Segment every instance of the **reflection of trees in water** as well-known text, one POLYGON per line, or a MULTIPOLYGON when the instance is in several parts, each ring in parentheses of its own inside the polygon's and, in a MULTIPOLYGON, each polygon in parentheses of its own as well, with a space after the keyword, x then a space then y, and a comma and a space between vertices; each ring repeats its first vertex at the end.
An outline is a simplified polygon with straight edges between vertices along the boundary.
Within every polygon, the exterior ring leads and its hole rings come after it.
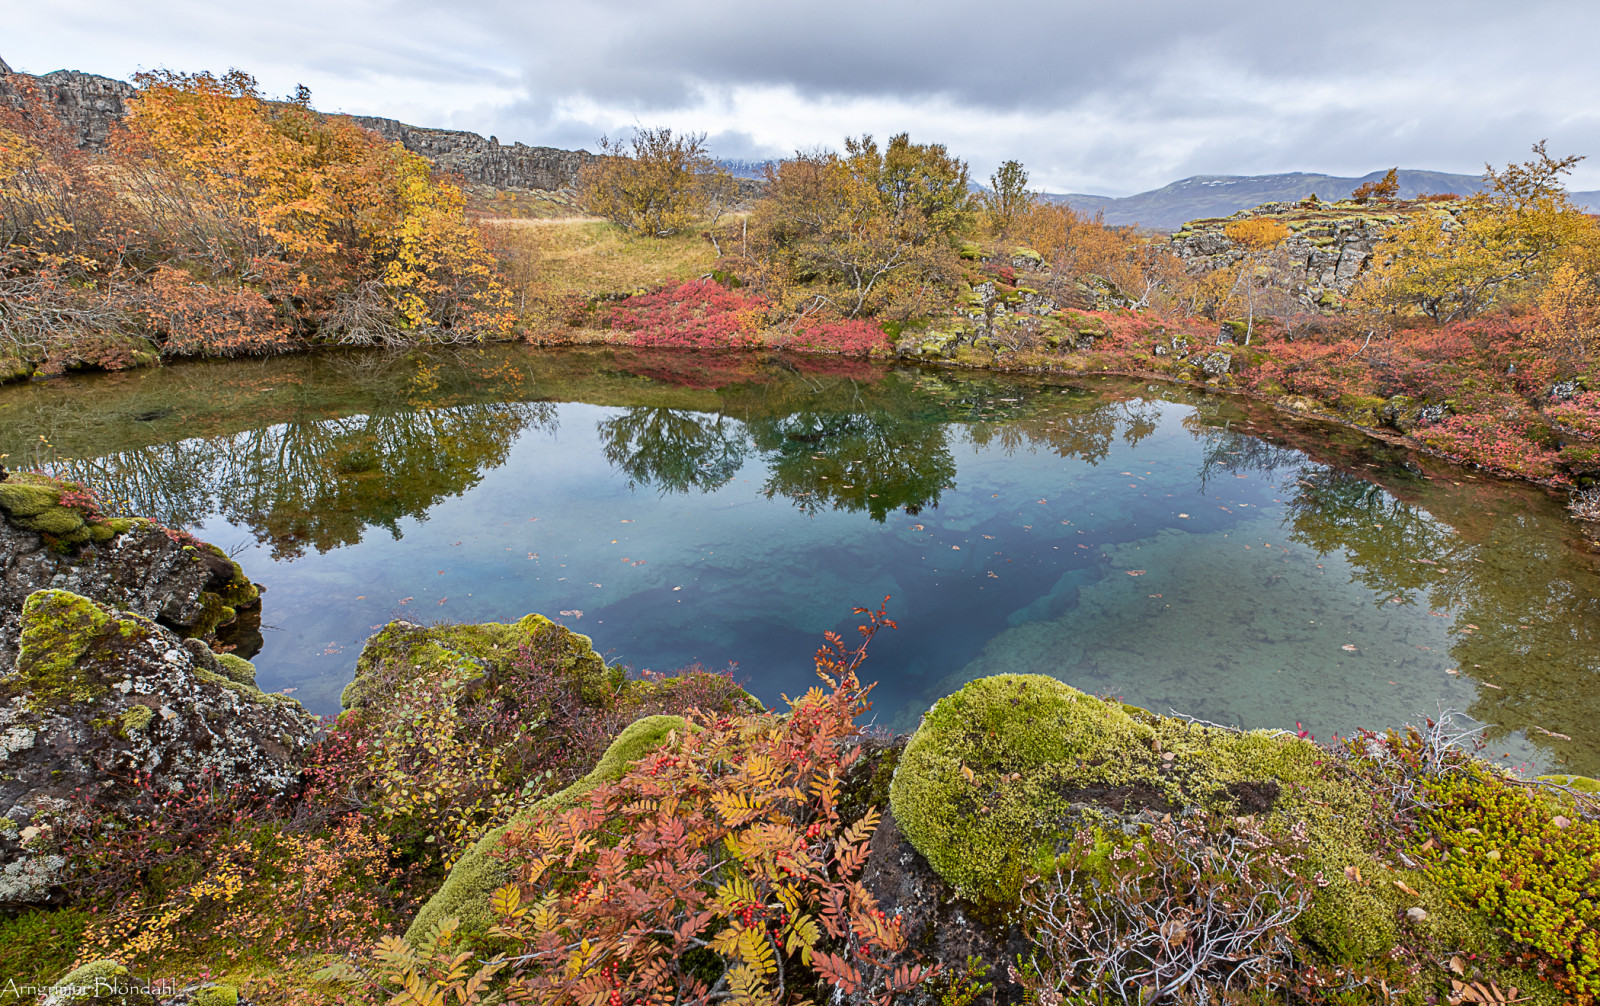
POLYGON ((309 546, 321 551, 358 541, 367 527, 383 526, 398 538, 401 518, 425 519, 428 508, 475 485, 485 469, 503 464, 515 439, 527 428, 552 426, 556 407, 543 403, 510 403, 296 421, 224 436, 188 440, 55 466, 62 474, 92 483, 123 508, 178 526, 198 524, 214 512, 251 529, 259 541, 271 543, 274 558, 297 557, 309 546))
POLYGON ((1275 445, 1259 437, 1228 428, 1190 422, 1187 418, 1184 424, 1201 446, 1202 460, 1197 476, 1202 494, 1211 479, 1223 474, 1236 475, 1258 472, 1274 482, 1280 469, 1298 469, 1306 463, 1306 456, 1296 449, 1275 445))
POLYGON ((720 415, 659 407, 632 407, 613 417, 602 420, 596 425, 606 459, 629 479, 630 486, 653 485, 665 492, 713 491, 730 481, 742 465, 750 442, 742 423, 720 415))
POLYGON ((1000 422, 982 421, 971 424, 967 430, 969 440, 977 447, 996 447, 1009 455, 1019 449, 1047 449, 1064 458, 1077 458, 1095 466, 1108 455, 1112 445, 1119 438, 1130 448, 1157 430, 1162 402, 1131 398, 1125 401, 1103 402, 1086 408, 1081 400, 1060 405, 1047 401, 1030 403, 1032 407, 1000 422))
POLYGON ((928 506, 937 506, 942 490, 953 483, 956 471, 943 424, 873 412, 851 413, 799 412, 751 421, 749 428, 756 447, 762 451, 770 472, 763 488, 768 498, 779 495, 792 499, 803 512, 814 515, 830 503, 834 508, 868 512, 874 520, 883 521, 890 510, 903 507, 913 514, 928 506))
POLYGON ((993 446, 1005 451, 1045 449, 1097 465, 1119 437, 1131 446, 1156 431, 1161 403, 1138 400, 1093 403, 1080 397, 1063 402, 1038 393, 952 394, 932 406, 927 396, 904 400, 853 384, 840 391, 836 408, 813 406, 736 421, 693 411, 639 406, 597 424, 607 459, 635 485, 652 485, 664 491, 712 490, 728 483, 753 447, 770 470, 764 489, 768 497, 783 496, 811 515, 830 507, 867 513, 880 522, 898 507, 913 513, 938 504, 942 491, 954 483, 957 468, 949 446, 950 427, 963 426, 975 446, 993 446))
MULTIPOLYGON (((1453 613, 1451 658, 1461 674, 1497 687, 1480 686, 1480 696, 1465 713, 1491 725, 1490 737, 1518 731, 1567 762, 1571 770, 1589 774, 1600 771, 1600 756, 1594 749, 1594 723, 1600 723, 1600 619, 1600 598, 1579 584, 1593 579, 1593 571, 1576 560, 1555 528, 1539 527, 1537 514, 1502 515, 1484 524, 1486 531, 1471 541, 1438 517, 1353 474, 1307 464, 1296 481, 1298 490, 1288 503, 1293 530, 1290 538, 1324 555, 1340 550, 1350 561, 1360 582, 1374 592, 1377 604, 1415 604, 1414 596, 1425 598, 1430 610, 1453 613)), ((1456 505, 1475 506, 1474 497, 1463 497, 1456 505)))

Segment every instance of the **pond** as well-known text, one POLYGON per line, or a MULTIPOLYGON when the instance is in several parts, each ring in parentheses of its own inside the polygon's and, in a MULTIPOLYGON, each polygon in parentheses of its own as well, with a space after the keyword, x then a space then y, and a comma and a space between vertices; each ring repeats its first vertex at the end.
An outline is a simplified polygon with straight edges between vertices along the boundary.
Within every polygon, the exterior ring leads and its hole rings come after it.
POLYGON ((827 629, 855 636, 851 606, 887 603, 899 627, 875 640, 867 666, 879 723, 908 730, 931 701, 975 677, 1000 672, 1048 673, 1088 692, 1228 725, 1304 729, 1321 738, 1458 710, 1486 726, 1487 754, 1535 769, 1600 775, 1600 576, 1579 534, 1552 497, 1238 399, 1160 383, 949 372, 834 360, 500 347, 400 355, 371 353, 196 364, 0 388, 0 452, 14 468, 40 467, 96 485, 121 508, 184 527, 230 550, 266 591, 258 677, 267 690, 290 690, 315 712, 334 713, 364 638, 386 620, 508 620, 536 610, 591 636, 598 651, 637 670, 727 666, 769 705, 814 683, 811 657, 827 629))

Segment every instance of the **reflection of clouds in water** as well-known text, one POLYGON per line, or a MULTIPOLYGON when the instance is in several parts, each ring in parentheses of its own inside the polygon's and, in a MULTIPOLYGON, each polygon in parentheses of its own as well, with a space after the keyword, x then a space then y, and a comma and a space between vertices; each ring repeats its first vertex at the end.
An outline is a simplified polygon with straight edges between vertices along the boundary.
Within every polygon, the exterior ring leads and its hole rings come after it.
POLYGON ((484 469, 502 464, 511 444, 526 431, 554 425, 558 409, 548 402, 469 405, 319 420, 299 420, 217 437, 188 439, 54 466, 60 474, 96 486, 123 511, 145 515, 173 526, 196 526, 215 514, 251 530, 258 541, 271 544, 276 559, 302 554, 308 546, 322 551, 358 541, 367 527, 382 526, 398 537, 398 520, 405 517, 425 518, 430 507, 473 486, 484 469))
MULTIPOLYGON (((886 374, 876 381, 775 376, 725 391, 644 386, 652 401, 585 414, 579 439, 597 471, 563 484, 571 518, 561 547, 585 534, 608 469, 630 507, 658 506, 697 524, 712 501, 787 503, 710 550, 683 553, 702 579, 653 601, 644 581, 668 574, 675 538, 688 532, 665 527, 648 563, 624 567, 641 580, 625 606, 646 624, 656 606, 684 618, 681 647, 699 646, 713 625, 733 658, 760 644, 731 624, 782 606, 804 611, 807 627, 840 607, 889 591, 948 625, 923 629, 939 645, 917 654, 916 669, 937 677, 954 671, 937 660, 959 650, 976 668, 1037 670, 1209 719, 1308 724, 1323 710, 1343 709, 1344 723, 1432 713, 1441 696, 1491 726, 1491 738, 1529 731, 1566 769, 1600 771, 1600 606, 1591 562, 1565 545, 1561 515, 1533 492, 1506 486, 1456 489, 1406 473, 1400 455, 1275 445, 1253 432, 1239 404, 1184 391, 1108 384, 1109 392, 1010 385, 983 376, 886 374), (927 509, 927 529, 893 547, 853 518, 927 509), (1067 506, 1043 526, 1010 539, 1020 502, 1030 516, 1067 506), (1274 549, 1244 551, 1239 535, 1270 539, 1274 549), (714 595, 720 610, 688 612, 714 595), (1091 565, 1062 564, 1068 551, 1091 565)), ((564 408, 548 402, 462 401, 460 391, 425 388, 443 407, 378 407, 366 400, 358 415, 338 412, 305 390, 306 403, 261 411, 257 427, 238 409, 211 435, 149 443, 157 430, 206 429, 206 418, 104 399, 105 416, 126 413, 130 438, 147 445, 61 463, 63 473, 103 487, 126 508, 186 526, 218 515, 270 545, 277 560, 317 553, 359 562, 351 577, 419 590, 394 551, 345 549, 375 526, 432 548, 450 522, 448 546, 501 517, 501 503, 476 489, 531 430, 553 430, 564 408)), ((329 379, 364 382, 380 400, 413 402, 418 368, 394 360, 349 361, 329 379)), ((292 596, 310 621, 327 584, 297 587, 287 566, 265 576, 286 611, 292 596)), ((475 576, 493 570, 496 556, 514 555, 531 575, 568 575, 522 558, 542 542, 489 542, 475 576)), ((611 590, 626 554, 631 564, 644 557, 637 544, 568 582, 604 582, 611 590)), ((538 378, 537 393, 584 397, 561 381, 595 379, 579 366, 538 378)), ((522 584, 483 611, 506 618, 542 597, 522 584)), ((273 373, 270 390, 291 384, 277 371, 246 363, 209 374, 273 373)), ((556 598, 606 619, 601 597, 556 598)), ((53 435, 78 421, 62 410, 40 427, 53 435)), ((547 447, 524 470, 556 464, 547 447)))

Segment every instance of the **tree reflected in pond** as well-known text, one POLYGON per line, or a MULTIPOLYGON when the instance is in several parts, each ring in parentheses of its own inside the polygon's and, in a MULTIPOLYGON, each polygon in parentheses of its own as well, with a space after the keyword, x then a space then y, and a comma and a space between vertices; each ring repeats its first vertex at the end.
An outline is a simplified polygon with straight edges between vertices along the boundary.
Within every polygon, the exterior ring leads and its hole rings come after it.
POLYGON ((728 483, 743 464, 750 442, 742 423, 719 414, 698 413, 683 409, 642 406, 627 408, 618 415, 600 421, 597 426, 605 459, 627 477, 631 487, 653 486, 664 492, 712 491, 728 483))
POLYGON ((957 470, 947 442, 946 427, 938 423, 906 419, 887 414, 798 412, 785 416, 759 419, 750 424, 750 433, 770 472, 763 488, 767 497, 784 496, 805 513, 814 514, 827 507, 864 512, 882 523, 891 510, 903 508, 911 514, 938 505, 942 491, 953 483, 957 470))
POLYGON ((246 528, 279 559, 292 558, 312 549, 320 552, 359 541, 369 527, 382 527, 398 539, 400 519, 426 520, 429 508, 474 486, 486 470, 504 463, 513 443, 524 431, 554 425, 556 408, 548 403, 510 403, 395 412, 317 420, 302 419, 223 436, 188 439, 55 466, 63 475, 92 484, 124 511, 146 515, 173 526, 195 526, 215 514, 246 528))
MULTIPOLYGON (((1581 741, 1600 716, 1600 600, 1580 588, 1577 579, 1594 575, 1555 536, 1536 528, 1533 515, 1509 520, 1459 520, 1454 524, 1352 473, 1306 464, 1293 481, 1298 490, 1288 502, 1293 540, 1326 555, 1342 552, 1379 606, 1418 606, 1452 620, 1450 657, 1458 673, 1481 683, 1478 698, 1463 712, 1489 725, 1490 740, 1520 731, 1563 761, 1592 765, 1596 753, 1581 741), (1572 679, 1576 667, 1586 681, 1572 679)), ((1472 497, 1456 497, 1456 506, 1471 507, 1472 497)))

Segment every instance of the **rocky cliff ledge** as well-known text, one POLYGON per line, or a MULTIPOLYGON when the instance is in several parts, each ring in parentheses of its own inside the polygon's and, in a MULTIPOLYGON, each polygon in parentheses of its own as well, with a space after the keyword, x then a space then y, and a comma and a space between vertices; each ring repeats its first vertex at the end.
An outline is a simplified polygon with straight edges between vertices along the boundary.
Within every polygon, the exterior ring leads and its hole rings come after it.
POLYGON ((56 115, 72 129, 81 148, 98 151, 104 149, 114 127, 127 113, 127 101, 137 89, 126 82, 77 71, 59 70, 40 76, 16 73, 0 58, 0 101, 17 102, 30 85, 55 109, 56 115))
MULTIPOLYGON (((579 170, 595 156, 586 151, 527 146, 521 143, 502 145, 497 138, 464 131, 417 127, 384 117, 350 116, 354 122, 425 157, 441 169, 461 176, 467 182, 502 189, 558 190, 573 184, 579 170)), ((60 70, 37 76, 14 71, 0 58, 0 100, 16 102, 28 86, 37 88, 64 122, 70 124, 82 149, 103 150, 113 129, 128 114, 127 102, 137 90, 127 82, 77 71, 60 70)))
POLYGON ((1224 232, 1229 223, 1253 217, 1263 217, 1283 223, 1292 232, 1282 247, 1290 285, 1299 299, 1309 306, 1331 307, 1350 293, 1383 235, 1415 207, 1407 203, 1372 208, 1349 201, 1332 203, 1307 201, 1299 203, 1270 203, 1223 218, 1207 218, 1188 222, 1172 237, 1172 248, 1192 272, 1206 272, 1232 265, 1246 255, 1224 232))

